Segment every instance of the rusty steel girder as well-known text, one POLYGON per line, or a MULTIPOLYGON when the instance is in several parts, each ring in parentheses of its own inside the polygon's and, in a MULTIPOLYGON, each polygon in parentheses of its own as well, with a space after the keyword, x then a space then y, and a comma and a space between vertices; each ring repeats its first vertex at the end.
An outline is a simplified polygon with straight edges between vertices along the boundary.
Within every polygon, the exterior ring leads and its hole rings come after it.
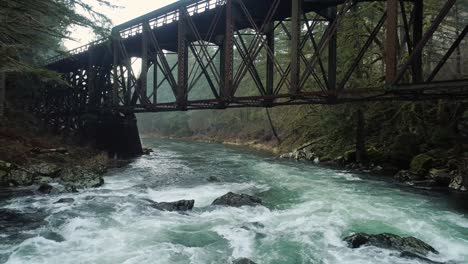
POLYGON ((180 1, 115 27, 109 37, 92 43, 50 60, 47 67, 62 74, 70 86, 48 85, 37 104, 38 112, 47 115, 67 115, 106 111, 131 113, 143 112, 185 111, 195 109, 222 109, 234 107, 269 107, 286 105, 323 104, 388 100, 401 100, 464 99, 468 97, 468 84, 464 78, 442 82, 436 77, 452 54, 463 42, 468 31, 467 24, 447 49, 431 72, 425 73, 423 69, 423 51, 450 11, 457 0, 447 0, 427 30, 423 32, 424 0, 403 1, 399 0, 374 1, 340 0, 200 0, 196 1, 180 1), (363 44, 356 43, 356 52, 348 67, 337 68, 340 49, 337 40, 344 20, 362 5, 366 5, 381 2, 382 11, 375 25, 370 28, 368 36, 361 37, 363 44), (379 34, 384 36, 384 81, 371 87, 354 88, 350 84, 350 79, 359 69, 368 50, 377 40, 379 34), (276 42, 280 35, 289 42, 287 59, 280 57, 276 42), (192 90, 201 86, 206 87, 210 94, 198 100, 191 99, 192 90), (171 102, 161 102, 160 91, 167 86, 175 99, 171 102), (245 91, 244 83, 248 78, 255 84, 252 91, 245 91), (133 64, 138 58, 142 65, 137 72, 133 64), (311 90, 306 88, 311 82, 317 87, 311 90), (152 86, 147 85, 149 77, 153 79, 152 86))

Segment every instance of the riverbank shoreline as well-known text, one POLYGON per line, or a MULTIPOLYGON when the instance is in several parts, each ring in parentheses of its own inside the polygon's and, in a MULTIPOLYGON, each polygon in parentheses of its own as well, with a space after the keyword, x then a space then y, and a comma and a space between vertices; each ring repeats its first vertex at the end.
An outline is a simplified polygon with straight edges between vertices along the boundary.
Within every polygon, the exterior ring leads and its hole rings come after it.
POLYGON ((464 193, 468 192, 468 182, 465 180, 468 176, 464 174, 463 167, 464 169, 463 156, 458 160, 452 159, 445 164, 432 155, 428 154, 419 154, 412 158, 410 164, 409 168, 402 166, 397 166, 386 163, 375 162, 375 160, 384 160, 380 157, 375 157, 380 155, 375 148, 368 148, 367 152, 374 160, 369 159, 366 163, 360 163, 356 161, 356 152, 352 150, 345 151, 342 155, 338 156, 330 153, 323 153, 323 147, 320 151, 316 151, 319 140, 306 143, 296 148, 291 148, 288 150, 280 149, 278 142, 262 142, 259 140, 227 139, 222 140, 201 136, 181 137, 165 136, 152 133, 153 134, 143 134, 141 138, 154 138, 184 140, 196 142, 216 143, 231 146, 240 146, 256 150, 265 151, 280 158, 309 162, 316 165, 334 169, 345 169, 354 172, 370 174, 393 179, 397 182, 405 185, 420 189, 425 189, 437 191, 452 191, 464 193))

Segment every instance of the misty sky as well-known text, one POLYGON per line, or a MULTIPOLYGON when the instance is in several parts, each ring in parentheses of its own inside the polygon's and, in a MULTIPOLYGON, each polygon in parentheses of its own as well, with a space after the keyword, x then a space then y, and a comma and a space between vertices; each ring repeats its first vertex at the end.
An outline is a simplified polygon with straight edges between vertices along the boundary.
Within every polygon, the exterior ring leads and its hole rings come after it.
MULTIPOLYGON (((111 0, 112 3, 121 7, 117 9, 106 8, 96 5, 96 9, 107 16, 112 19, 114 25, 117 25, 137 17, 145 14, 162 7, 177 1, 178 0, 111 0)), ((64 43, 67 49, 72 49, 83 45, 95 39, 95 37, 92 31, 79 28, 74 28, 71 36, 75 41, 70 40, 66 40, 64 43)))

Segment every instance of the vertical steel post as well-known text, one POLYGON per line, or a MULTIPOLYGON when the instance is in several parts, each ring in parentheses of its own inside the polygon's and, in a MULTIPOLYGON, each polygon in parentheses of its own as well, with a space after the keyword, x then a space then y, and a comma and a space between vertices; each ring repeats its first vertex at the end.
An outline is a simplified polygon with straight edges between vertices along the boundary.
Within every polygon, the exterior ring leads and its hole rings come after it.
POLYGON ((132 61, 130 57, 128 58, 124 58, 124 65, 126 65, 127 71, 127 77, 126 81, 127 81, 125 93, 125 105, 129 106, 131 105, 132 89, 132 61))
POLYGON ((303 0, 292 0, 291 28, 291 84, 290 91, 292 94, 296 94, 300 92, 300 55, 301 49, 300 51, 301 35, 301 19, 302 9, 301 5, 303 0))
POLYGON ((274 63, 275 57, 274 59, 275 49, 275 41, 274 26, 274 22, 272 22, 268 25, 266 35, 267 45, 268 49, 272 52, 267 54, 266 76, 266 94, 269 95, 273 95, 274 91, 274 63))
POLYGON ((119 104, 118 92, 119 88, 119 77, 118 70, 119 62, 119 58, 118 53, 119 55, 119 49, 118 47, 119 43, 117 38, 118 36, 118 32, 112 31, 112 37, 111 35, 113 52, 112 51, 113 59, 113 75, 112 96, 112 104, 115 106, 119 104))
POLYGON ((177 91, 176 98, 178 106, 185 110, 188 98, 188 52, 187 29, 187 24, 184 10, 179 10, 178 33, 178 78, 177 91))
MULTIPOLYGON (((328 45, 328 90, 336 90, 337 82, 337 30, 335 30, 332 34, 330 41, 328 45)), ((336 6, 329 8, 329 18, 330 16, 329 23, 331 24, 335 22, 337 15, 337 10, 336 6)))
POLYGON ((142 62, 140 78, 140 98, 141 98, 146 102, 141 102, 143 103, 147 102, 147 84, 148 68, 149 64, 148 55, 148 50, 149 46, 148 42, 149 36, 148 36, 150 29, 148 22, 144 22, 142 27, 142 54, 141 56, 142 62))
POLYGON ((158 61, 157 52, 156 50, 153 59, 153 104, 157 104, 157 100, 158 84, 158 61))
MULTIPOLYGON (((412 42, 414 46, 413 49, 414 51, 415 46, 421 41, 423 33, 423 27, 424 5, 423 0, 414 0, 414 11, 413 34, 413 40, 412 42)), ((418 53, 412 65, 412 69, 413 81, 415 83, 419 83, 423 81, 422 58, 422 53, 418 53)))
POLYGON ((88 50, 88 54, 87 79, 87 84, 89 99, 89 103, 91 107, 97 107, 96 103, 96 70, 95 55, 93 51, 94 47, 91 45, 88 50))
POLYGON ((220 95, 223 100, 228 100, 234 96, 232 93, 234 89, 233 87, 233 41, 234 31, 233 8, 233 0, 226 0, 225 9, 225 33, 223 42, 220 54, 221 58, 220 62, 221 81, 220 79, 221 84, 220 95))
POLYGON ((5 100, 6 88, 6 76, 5 72, 0 72, 0 120, 4 115, 5 100))
POLYGON ((397 73, 397 41, 398 9, 398 0, 387 0, 387 28, 385 44, 386 83, 391 85, 395 80, 397 73))

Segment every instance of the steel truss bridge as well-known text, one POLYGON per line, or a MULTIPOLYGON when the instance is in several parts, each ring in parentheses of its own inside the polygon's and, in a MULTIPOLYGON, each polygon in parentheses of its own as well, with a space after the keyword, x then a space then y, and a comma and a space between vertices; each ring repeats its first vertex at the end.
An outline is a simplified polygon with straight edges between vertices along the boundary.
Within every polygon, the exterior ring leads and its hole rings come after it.
POLYGON ((47 115, 62 115, 109 111, 123 113, 182 111, 197 109, 222 109, 238 107, 269 107, 287 105, 316 104, 332 104, 350 102, 395 100, 463 99, 468 98, 468 79, 441 80, 440 74, 445 64, 463 42, 468 30, 467 24, 455 39, 451 40, 439 62, 429 70, 423 64, 424 51, 458 0, 441 1, 441 7, 428 28, 423 26, 425 0, 188 0, 182 0, 137 18, 113 28, 111 36, 91 43, 51 59, 48 63, 48 68, 61 74, 69 85, 52 84, 44 89, 37 111, 47 115), (337 38, 345 18, 352 15, 353 8, 373 4, 380 2, 382 9, 377 22, 362 39, 350 66, 337 72, 337 60, 341 51, 337 44, 337 38), (379 34, 384 36, 383 80, 372 87, 353 87, 349 85, 351 77, 356 73, 370 47, 377 41, 379 34), (205 99, 190 100, 191 91, 201 80, 205 80, 210 93, 205 99), (280 33, 287 37, 289 48, 288 55, 280 57, 274 45, 280 33), (248 96, 240 96, 238 92, 243 80, 248 77, 252 79, 257 89, 248 96), (158 93, 163 87, 169 87, 175 100, 171 102, 161 102, 158 93), (132 68, 132 59, 141 58, 141 71, 132 68), (267 65, 259 68, 258 61, 262 55, 267 65), (304 89, 311 81, 318 85, 312 89, 304 89), (148 85, 148 77, 153 78, 153 85, 148 85), (317 30, 320 24, 323 30, 317 30))

